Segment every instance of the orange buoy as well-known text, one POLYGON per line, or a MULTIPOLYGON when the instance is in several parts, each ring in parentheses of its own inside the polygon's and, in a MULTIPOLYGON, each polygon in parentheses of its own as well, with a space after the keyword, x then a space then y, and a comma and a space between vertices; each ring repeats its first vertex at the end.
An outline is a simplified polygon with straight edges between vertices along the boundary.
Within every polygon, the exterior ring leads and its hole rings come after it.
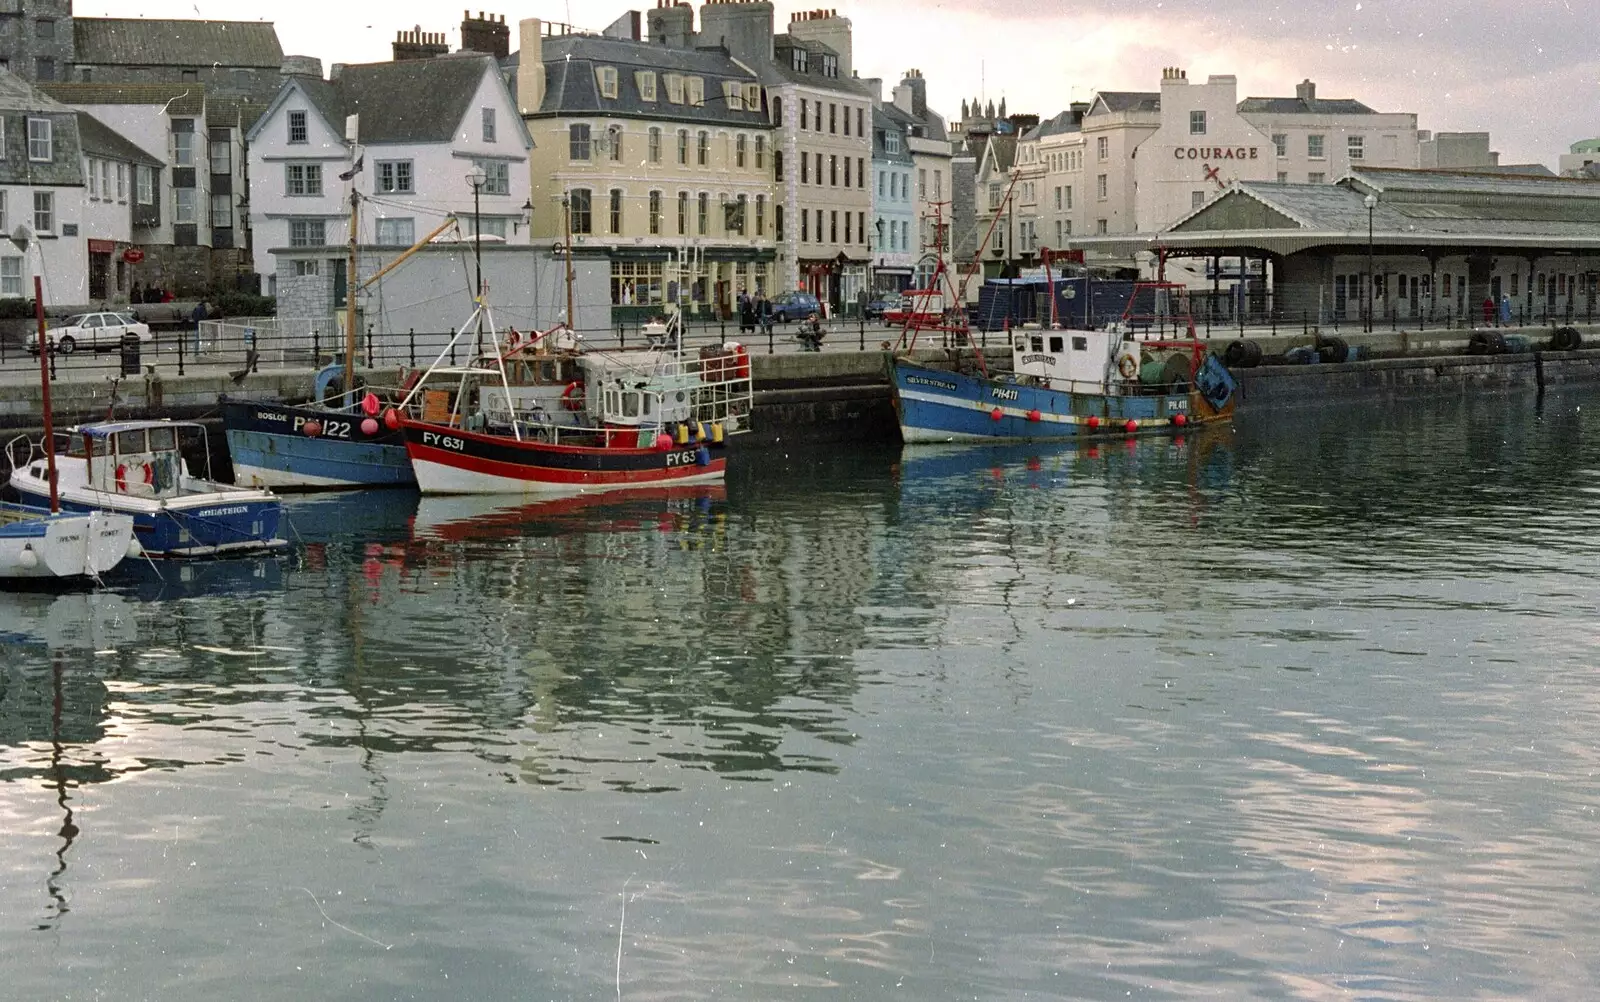
POLYGON ((1003 419, 1003 413, 1000 408, 996 407, 990 413, 991 420, 997 422, 1003 419))
POLYGON ((1033 409, 1028 412, 1027 418, 1031 422, 1039 422, 1042 416, 1040 411, 1037 409, 1033 409))
POLYGON ((1124 430, 1130 434, 1136 431, 1138 427, 1137 422, 1133 419, 1128 419, 1124 425, 1124 430))
POLYGON ((1091 415, 1087 419, 1086 423, 1089 430, 1093 431, 1098 429, 1100 425, 1100 420, 1098 416, 1091 415))

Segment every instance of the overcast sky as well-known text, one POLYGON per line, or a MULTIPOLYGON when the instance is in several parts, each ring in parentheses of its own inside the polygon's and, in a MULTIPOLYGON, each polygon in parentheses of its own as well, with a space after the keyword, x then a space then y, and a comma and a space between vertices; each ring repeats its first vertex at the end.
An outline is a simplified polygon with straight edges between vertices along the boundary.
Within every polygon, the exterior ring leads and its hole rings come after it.
MULTIPOLYGON (((1162 66, 1182 66, 1192 79, 1229 72, 1239 78, 1240 96, 1293 96, 1295 84, 1308 77, 1317 82, 1319 96, 1356 98, 1381 111, 1416 112, 1420 128, 1438 131, 1490 131, 1503 163, 1540 162, 1552 165, 1571 142, 1600 135, 1600 45, 1595 45, 1598 0, 1072 0, 819 0, 815 4, 777 2, 779 28, 790 12, 828 6, 853 19, 857 72, 892 82, 913 66, 924 70, 931 103, 948 118, 956 117, 962 98, 1007 98, 1009 111, 1051 115, 1098 90, 1158 90, 1162 66)), ((459 42, 460 5, 419 0, 343 3, 322 0, 77 0, 78 16, 185 17, 274 21, 286 53, 314 55, 328 63, 387 60, 396 29, 416 27, 447 32, 453 48, 459 42)), ((509 23, 531 16, 600 29, 628 9, 648 10, 654 0, 492 0, 509 23)), ((477 0, 472 13, 492 8, 477 0)))

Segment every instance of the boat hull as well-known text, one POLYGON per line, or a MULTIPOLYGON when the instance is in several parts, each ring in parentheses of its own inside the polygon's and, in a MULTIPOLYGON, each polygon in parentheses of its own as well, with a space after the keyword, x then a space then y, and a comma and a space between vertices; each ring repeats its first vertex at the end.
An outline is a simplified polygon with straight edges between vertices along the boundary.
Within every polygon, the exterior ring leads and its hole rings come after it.
POLYGON ((416 481, 401 433, 380 428, 378 435, 366 436, 360 428, 364 416, 309 406, 223 401, 222 416, 236 485, 283 491, 306 491, 415 486, 416 481), (320 425, 320 434, 314 438, 303 433, 304 424, 312 419, 320 425))
POLYGON ((401 426, 418 485, 423 494, 496 494, 554 496, 652 486, 714 482, 725 477, 725 455, 721 446, 706 442, 662 449, 606 448, 552 444, 473 432, 408 420, 401 426))
MULTIPOLYGON (((161 500, 126 497, 101 491, 73 490, 60 492, 61 510, 84 513, 106 512, 131 516, 133 535, 145 552, 153 556, 200 557, 270 551, 287 547, 287 541, 279 537, 282 504, 273 497, 230 497, 228 491, 161 500)), ((13 478, 12 485, 27 502, 37 504, 47 500, 35 484, 13 478)))
POLYGON ((914 443, 1068 441, 1082 438, 1161 433, 1232 418, 1231 396, 1220 409, 1198 391, 1132 395, 1080 393, 1002 381, 931 368, 900 359, 893 368, 894 401, 903 441, 914 443))
POLYGON ((97 576, 114 568, 131 552, 133 520, 126 516, 103 512, 50 514, 45 509, 32 514, 21 512, 19 506, 6 506, 11 517, 0 523, 0 580, 67 580, 97 576))

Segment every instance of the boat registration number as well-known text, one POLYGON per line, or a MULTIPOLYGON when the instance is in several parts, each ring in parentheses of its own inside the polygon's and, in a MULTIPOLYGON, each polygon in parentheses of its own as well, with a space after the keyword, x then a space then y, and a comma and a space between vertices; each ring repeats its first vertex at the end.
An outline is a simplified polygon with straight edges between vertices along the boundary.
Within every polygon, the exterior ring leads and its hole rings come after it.
MULTIPOLYGON (((352 424, 348 421, 334 420, 326 420, 321 423, 320 437, 348 439, 351 435, 352 424)), ((303 416, 296 416, 293 422, 293 430, 301 431, 303 426, 309 419, 303 416)))
POLYGON ((697 457, 695 450, 677 451, 668 453, 666 457, 666 467, 676 467, 692 465, 696 463, 697 457))
POLYGON ((434 432, 424 432, 422 437, 424 446, 432 446, 459 452, 464 451, 465 443, 464 439, 453 436, 444 435, 434 432))

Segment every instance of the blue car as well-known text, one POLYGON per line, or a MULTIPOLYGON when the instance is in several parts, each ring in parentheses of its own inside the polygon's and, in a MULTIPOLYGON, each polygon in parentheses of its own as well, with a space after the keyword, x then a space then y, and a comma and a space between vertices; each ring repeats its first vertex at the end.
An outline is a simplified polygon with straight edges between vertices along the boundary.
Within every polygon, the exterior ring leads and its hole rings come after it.
POLYGON ((822 311, 820 303, 815 296, 805 292, 792 291, 780 293, 771 299, 771 313, 774 323, 784 323, 801 320, 814 313, 820 316, 822 311))

